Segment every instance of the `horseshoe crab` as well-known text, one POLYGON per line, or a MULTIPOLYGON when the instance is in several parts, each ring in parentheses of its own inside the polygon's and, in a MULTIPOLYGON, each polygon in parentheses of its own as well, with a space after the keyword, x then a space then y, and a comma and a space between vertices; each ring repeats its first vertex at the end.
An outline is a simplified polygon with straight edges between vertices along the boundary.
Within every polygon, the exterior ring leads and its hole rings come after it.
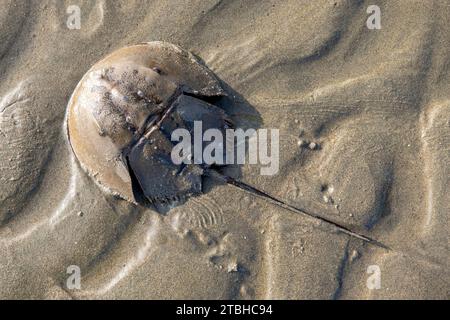
POLYGON ((133 203, 144 201, 155 202, 167 202, 200 193, 202 186, 202 177, 204 166, 195 164, 175 165, 171 160, 170 155, 173 145, 170 139, 171 131, 179 127, 192 130, 194 120, 202 121, 204 131, 210 128, 223 130, 232 124, 222 109, 207 102, 207 99, 224 96, 225 92, 212 72, 190 53, 174 45, 163 42, 150 42, 119 49, 94 65, 82 78, 73 93, 68 104, 67 121, 67 131, 71 147, 84 170, 110 192, 133 203))
POLYGON ((97 183, 108 191, 135 204, 150 203, 166 203, 182 199, 202 192, 202 177, 208 176, 219 182, 226 183, 292 212, 317 219, 335 227, 340 231, 363 240, 385 247, 377 241, 356 233, 320 215, 290 205, 256 188, 213 170, 204 164, 174 164, 171 157, 171 152, 174 146, 170 138, 172 130, 180 127, 192 132, 195 121, 201 121, 203 132, 209 129, 217 129, 223 132, 232 125, 224 110, 208 102, 225 94, 218 80, 211 71, 190 53, 174 45, 162 42, 151 42, 119 49, 94 65, 83 77, 75 89, 68 104, 67 117, 67 132, 73 152, 83 168, 97 183))

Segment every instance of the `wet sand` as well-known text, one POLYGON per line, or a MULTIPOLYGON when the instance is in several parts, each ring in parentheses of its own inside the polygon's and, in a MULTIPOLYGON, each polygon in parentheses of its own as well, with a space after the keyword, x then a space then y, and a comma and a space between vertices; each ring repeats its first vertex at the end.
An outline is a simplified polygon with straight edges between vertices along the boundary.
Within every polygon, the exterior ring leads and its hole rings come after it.
POLYGON ((450 2, 445 0, 425 1, 265 1, 207 1, 161 0, 152 1, 2 1, 0 13, 0 298, 55 299, 342 299, 450 299, 449 173, 450 117, 450 2), (287 205, 316 213, 319 218, 302 215, 228 185, 206 181, 203 194, 162 214, 153 209, 137 206, 106 193, 81 168, 69 146, 64 123, 68 100, 80 79, 93 64, 120 47, 156 40, 176 44, 196 54, 217 76, 236 101, 228 112, 237 127, 280 129, 280 172, 273 176, 261 176, 259 165, 230 166, 225 172, 277 198, 287 205), (380 6, 382 30, 369 30, 366 25, 368 5, 380 6), (81 13, 81 29, 70 30, 67 25, 69 5, 78 5, 81 13), (81 289, 70 289, 67 284, 69 266, 81 268, 81 289), (343 232, 325 220, 371 238, 389 248, 367 242, 343 232), (381 277, 380 288, 368 286, 371 266, 377 266, 381 277), (317 148, 304 147, 314 142, 317 148))

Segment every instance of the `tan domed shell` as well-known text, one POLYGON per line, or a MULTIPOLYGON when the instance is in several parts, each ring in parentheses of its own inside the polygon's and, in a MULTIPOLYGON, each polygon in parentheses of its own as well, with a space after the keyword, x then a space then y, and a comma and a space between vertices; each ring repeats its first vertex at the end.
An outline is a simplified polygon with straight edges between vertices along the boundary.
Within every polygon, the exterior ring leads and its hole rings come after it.
POLYGON ((138 140, 148 125, 149 120, 173 99, 179 96, 178 90, 200 97, 220 96, 224 94, 219 82, 212 72, 190 53, 175 45, 163 42, 150 42, 119 49, 94 65, 82 78, 73 93, 68 104, 67 125, 69 140, 74 153, 84 169, 102 186, 111 192, 129 201, 136 202, 129 170, 123 153, 130 145, 138 140))

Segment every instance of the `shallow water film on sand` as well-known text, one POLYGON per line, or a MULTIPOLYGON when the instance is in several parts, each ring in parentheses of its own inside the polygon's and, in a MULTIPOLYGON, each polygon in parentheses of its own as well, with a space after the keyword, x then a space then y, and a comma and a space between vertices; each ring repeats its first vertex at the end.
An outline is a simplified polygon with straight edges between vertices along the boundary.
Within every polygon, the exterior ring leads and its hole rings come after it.
POLYGON ((252 0, 134 0, 67 0, 57 1, 3 0, 0 6, 0 299, 450 299, 450 171, 450 1, 252 0))

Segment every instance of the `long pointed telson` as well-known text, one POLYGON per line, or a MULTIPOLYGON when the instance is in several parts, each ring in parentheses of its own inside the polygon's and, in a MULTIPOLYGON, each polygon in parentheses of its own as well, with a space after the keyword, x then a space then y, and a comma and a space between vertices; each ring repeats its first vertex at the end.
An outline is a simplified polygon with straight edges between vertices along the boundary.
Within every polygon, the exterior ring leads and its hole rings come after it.
POLYGON ((206 176, 235 187, 240 190, 244 191, 253 195, 270 203, 292 212, 305 216, 319 220, 333 226, 341 232, 353 237, 357 238, 363 241, 377 246, 387 250, 391 250, 390 247, 376 240, 364 235, 357 233, 335 222, 325 218, 319 215, 290 205, 283 201, 247 184, 239 181, 231 177, 224 175, 213 169, 207 169, 204 173, 206 176))

